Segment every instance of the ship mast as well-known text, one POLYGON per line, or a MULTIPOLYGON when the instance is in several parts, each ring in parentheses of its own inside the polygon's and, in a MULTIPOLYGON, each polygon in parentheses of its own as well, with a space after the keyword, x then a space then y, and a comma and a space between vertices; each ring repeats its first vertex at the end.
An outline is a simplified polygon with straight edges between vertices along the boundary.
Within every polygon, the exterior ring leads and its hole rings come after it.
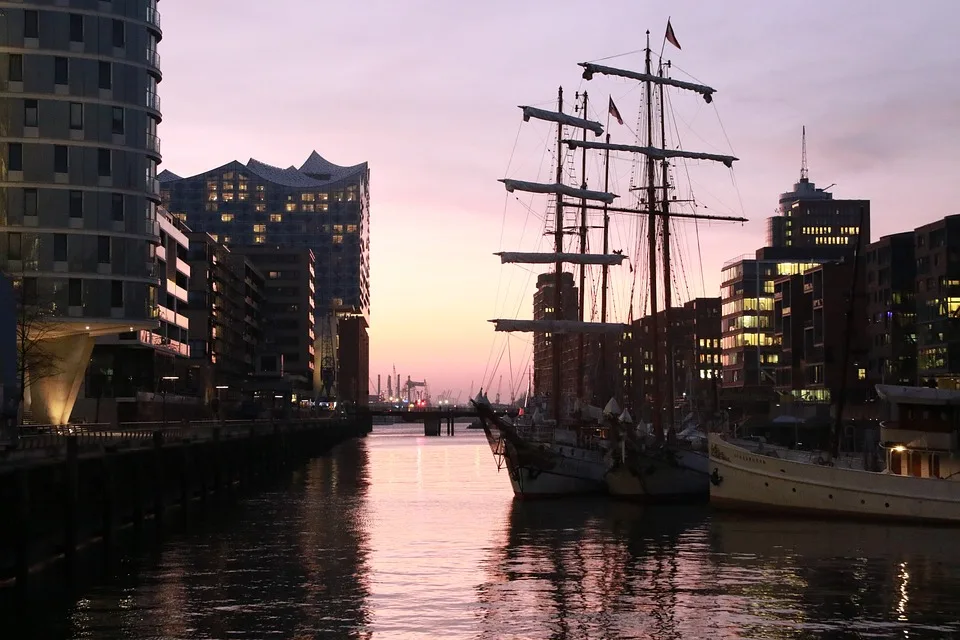
MULTIPOLYGON (((650 308, 653 362, 655 363, 652 377, 651 400, 651 417, 656 441, 663 441, 662 414, 659 380, 657 369, 661 363, 658 323, 657 248, 657 228, 655 170, 655 163, 653 157, 647 156, 647 208, 649 268, 650 288, 650 308)), ((644 80, 645 91, 647 140, 649 146, 653 146, 653 107, 652 84, 649 80, 644 80)), ((645 73, 648 77, 651 72, 651 55, 649 31, 646 31, 647 45, 645 51, 645 73)))
MULTIPOLYGON (((669 191, 668 158, 663 158, 662 163, 662 185, 663 195, 661 216, 662 228, 663 276, 665 323, 665 337, 664 341, 666 361, 664 375, 666 375, 667 441, 672 442, 676 438, 675 423, 675 380, 672 332, 672 301, 670 245, 669 191)), ((666 149, 666 139, 664 105, 664 85, 659 84, 659 115, 661 134, 661 148, 666 149)), ((658 66, 658 77, 664 77, 664 68, 662 60, 658 66)))
MULTIPOLYGON (((584 366, 584 335, 581 331, 578 336, 577 384, 576 388, 577 398, 583 400, 585 367, 584 366)), ((579 254, 586 254, 587 228, 587 203, 586 198, 581 198, 581 211, 579 233, 579 254)), ((586 265, 581 263, 579 267, 579 305, 578 318, 580 322, 584 322, 585 285, 586 265)), ((587 151, 584 147, 581 153, 581 189, 587 190, 586 167, 586 157, 587 151)), ((582 106, 581 117, 587 118, 588 95, 585 90, 582 94, 582 106)), ((583 129, 583 141, 587 142, 587 130, 583 129)))
MULTIPOLYGON (((551 339, 553 368, 552 373, 552 401, 555 424, 560 427, 561 419, 562 355, 563 333, 555 332, 550 334, 551 339)), ((559 259, 555 262, 554 303, 554 320, 564 320, 562 293, 562 282, 563 262, 559 259)), ((563 253, 563 201, 562 194, 558 193, 555 200, 555 226, 554 239, 555 251, 558 255, 563 253)), ((558 122, 557 133, 556 184, 562 185, 563 181, 562 147, 563 131, 563 124, 558 122)), ((563 88, 558 87, 558 113, 563 114, 563 88)))
MULTIPOLYGON (((604 395, 608 395, 614 390, 609 388, 610 376, 607 366, 607 338, 605 334, 601 336, 601 350, 599 355, 601 388, 604 395)), ((607 293, 609 266, 603 264, 601 274, 601 323, 607 323, 607 293)), ((605 256, 609 250, 609 205, 605 204, 603 210, 603 229, 602 252, 605 256)), ((604 192, 609 190, 609 163, 610 149, 606 148, 604 159, 604 192)), ((606 144, 610 143, 610 134, 606 133, 606 144)))

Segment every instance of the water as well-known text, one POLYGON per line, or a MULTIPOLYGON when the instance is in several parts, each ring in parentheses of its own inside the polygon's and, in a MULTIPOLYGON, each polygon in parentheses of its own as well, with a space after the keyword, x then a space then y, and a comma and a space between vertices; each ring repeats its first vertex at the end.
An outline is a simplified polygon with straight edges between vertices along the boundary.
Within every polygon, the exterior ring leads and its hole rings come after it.
POLYGON ((464 430, 454 438, 417 438, 423 426, 383 426, 363 441, 348 444, 297 472, 288 485, 248 498, 222 518, 168 538, 162 546, 125 563, 114 575, 63 603, 51 601, 14 621, 19 633, 3 637, 172 639, 231 638, 810 638, 960 638, 960 552, 954 530, 736 517, 715 513, 707 507, 649 508, 602 499, 514 502, 506 475, 498 473, 482 434, 464 430))

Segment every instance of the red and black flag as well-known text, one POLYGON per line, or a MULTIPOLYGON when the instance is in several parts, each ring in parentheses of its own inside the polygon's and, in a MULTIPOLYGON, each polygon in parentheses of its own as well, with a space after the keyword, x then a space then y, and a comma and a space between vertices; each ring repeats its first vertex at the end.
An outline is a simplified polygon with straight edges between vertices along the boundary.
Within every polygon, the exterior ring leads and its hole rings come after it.
POLYGON ((611 96, 609 99, 609 115, 615 118, 620 125, 624 124, 623 120, 611 96))
POLYGON ((665 39, 679 49, 682 49, 676 37, 669 18, 668 19, 668 23, 666 28, 665 39))

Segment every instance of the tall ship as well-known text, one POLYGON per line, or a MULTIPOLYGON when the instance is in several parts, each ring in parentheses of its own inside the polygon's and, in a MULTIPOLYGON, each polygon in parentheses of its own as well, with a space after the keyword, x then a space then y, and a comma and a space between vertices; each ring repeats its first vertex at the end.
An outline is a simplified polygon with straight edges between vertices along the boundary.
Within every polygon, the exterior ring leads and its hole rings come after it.
MULTIPOLYGON (((693 441, 676 437, 673 376, 669 374, 670 338, 653 348, 654 383, 650 401, 652 429, 638 429, 628 411, 621 411, 615 396, 620 392, 609 373, 619 368, 621 342, 629 335, 629 323, 611 320, 607 305, 609 269, 630 260, 631 272, 647 262, 650 309, 655 331, 661 296, 666 311, 672 307, 670 217, 746 221, 742 218, 671 212, 670 160, 677 158, 720 163, 731 168, 735 156, 687 151, 667 145, 664 88, 700 94, 707 103, 712 102, 715 88, 668 77, 668 63, 660 62, 654 74, 648 33, 644 73, 590 63, 580 64, 585 81, 601 74, 642 84, 643 90, 642 124, 632 144, 615 144, 601 122, 588 119, 588 92, 577 92, 576 114, 564 113, 563 88, 558 91, 556 111, 521 105, 524 120, 547 121, 556 124, 554 182, 548 183, 502 179, 507 191, 549 195, 552 202, 544 219, 552 222, 552 252, 498 252, 502 262, 526 265, 553 265, 553 271, 539 277, 553 281, 548 313, 532 319, 498 319, 492 321, 499 332, 529 332, 549 338, 551 385, 545 410, 514 421, 496 416, 482 396, 474 402, 498 466, 507 470, 516 495, 527 497, 609 491, 620 495, 656 499, 708 494, 708 461, 704 448, 694 449, 693 441), (635 190, 643 194, 635 207, 617 207, 610 186, 610 152, 632 157, 643 170, 635 190), (638 242, 632 255, 610 249, 610 214, 627 216, 646 222, 646 243, 638 242), (591 267, 600 267, 599 318, 585 319, 586 270, 591 267), (571 291, 572 273, 563 271, 567 263, 579 271, 579 305, 570 305, 564 290, 565 276, 571 291), (603 167, 603 189, 590 188, 586 172, 589 155, 603 167), (591 353, 600 372, 591 390, 584 389, 586 350, 591 353), (580 160, 579 185, 566 184, 566 165, 574 166, 576 154, 580 160), (600 252, 591 252, 588 229, 602 229, 600 252), (575 384, 564 378, 564 366, 576 352, 575 384), (668 378, 666 400, 660 390, 662 377, 668 378), (598 400, 607 404, 602 410, 592 404, 598 400), (662 275, 663 291, 657 287, 662 275)), ((624 124, 611 96, 607 108, 607 129, 612 117, 624 124)), ((633 299, 622 314, 632 319, 633 299)))

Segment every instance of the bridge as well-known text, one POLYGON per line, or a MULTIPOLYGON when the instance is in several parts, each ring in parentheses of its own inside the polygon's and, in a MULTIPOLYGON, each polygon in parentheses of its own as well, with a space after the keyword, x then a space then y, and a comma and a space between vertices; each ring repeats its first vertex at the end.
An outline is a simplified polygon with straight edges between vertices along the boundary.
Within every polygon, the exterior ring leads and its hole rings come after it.
MULTIPOLYGON (((386 416, 398 417, 403 422, 424 422, 424 436, 441 436, 441 426, 446 422, 446 433, 451 436, 455 434, 454 422, 457 418, 470 417, 477 417, 477 411, 471 407, 454 407, 442 408, 434 407, 407 409, 362 407, 357 409, 357 415, 373 417, 386 416)), ((514 417, 519 413, 517 408, 501 408, 494 410, 496 414, 514 417)))

